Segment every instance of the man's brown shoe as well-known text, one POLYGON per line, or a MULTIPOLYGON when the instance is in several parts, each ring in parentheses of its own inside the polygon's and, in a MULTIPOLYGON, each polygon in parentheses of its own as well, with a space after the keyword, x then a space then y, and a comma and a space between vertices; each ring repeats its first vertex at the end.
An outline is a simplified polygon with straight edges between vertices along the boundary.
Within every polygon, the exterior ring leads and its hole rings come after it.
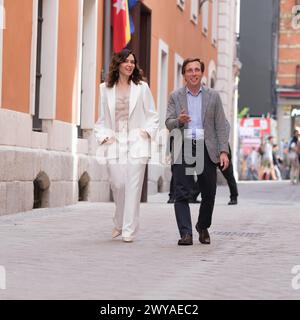
POLYGON ((210 236, 208 230, 209 229, 199 229, 198 224, 196 224, 196 229, 199 234, 199 239, 200 243, 205 244, 210 244, 210 236))
POLYGON ((193 245, 193 240, 191 235, 187 234, 185 235, 180 239, 178 241, 178 245, 193 245))

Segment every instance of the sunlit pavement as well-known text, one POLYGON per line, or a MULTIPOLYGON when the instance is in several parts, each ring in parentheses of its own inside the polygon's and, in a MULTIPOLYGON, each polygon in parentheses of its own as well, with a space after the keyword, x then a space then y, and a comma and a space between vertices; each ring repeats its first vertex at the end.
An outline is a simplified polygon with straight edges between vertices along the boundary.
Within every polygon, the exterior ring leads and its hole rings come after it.
MULTIPOLYGON (((300 185, 293 186, 288 182, 239 182, 239 203, 235 206, 228 206, 229 194, 227 186, 218 187, 213 223, 210 229, 212 244, 207 246, 199 243, 195 232, 193 246, 183 247, 177 246, 178 234, 173 205, 166 203, 168 194, 160 194, 149 197, 149 203, 141 205, 141 225, 139 235, 134 243, 125 243, 119 238, 112 241, 111 236, 112 222, 110 217, 115 206, 111 203, 84 203, 59 209, 42 209, 30 212, 0 217, 0 264, 6 272, 6 290, 0 290, 0 299, 300 299, 300 281, 291 269, 300 264, 300 185)), ((195 224, 199 205, 192 204, 193 224, 195 224)))

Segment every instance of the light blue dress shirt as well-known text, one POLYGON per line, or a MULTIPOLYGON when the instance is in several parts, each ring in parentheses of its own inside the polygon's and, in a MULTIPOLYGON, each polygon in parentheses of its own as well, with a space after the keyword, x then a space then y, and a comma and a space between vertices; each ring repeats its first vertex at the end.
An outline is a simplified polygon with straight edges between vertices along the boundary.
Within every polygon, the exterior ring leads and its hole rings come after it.
POLYGON ((188 88, 186 88, 187 93, 188 111, 191 120, 188 124, 188 131, 186 135, 186 138, 191 139, 198 139, 196 140, 203 138, 203 130, 202 109, 202 88, 201 86, 199 92, 195 95, 192 94, 188 88))

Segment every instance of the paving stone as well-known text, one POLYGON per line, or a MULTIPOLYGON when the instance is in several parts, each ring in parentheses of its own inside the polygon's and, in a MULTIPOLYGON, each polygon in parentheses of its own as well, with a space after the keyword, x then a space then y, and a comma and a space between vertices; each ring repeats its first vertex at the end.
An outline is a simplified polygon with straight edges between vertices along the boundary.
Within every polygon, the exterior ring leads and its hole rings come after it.
MULTIPOLYGON (((240 196, 238 206, 228 206, 229 195, 227 186, 218 187, 216 203, 211 232, 212 243, 208 247, 199 243, 195 232, 193 246, 177 247, 178 234, 173 205, 166 203, 168 197, 167 193, 150 196, 148 203, 141 204, 140 230, 137 240, 132 243, 124 243, 119 239, 111 240, 113 203, 80 203, 76 205, 60 208, 42 209, 0 217, 0 265, 6 267, 6 290, 0 290, 0 299, 253 299, 300 299, 300 290, 292 289, 292 280, 294 276, 291 272, 293 266, 300 265, 299 233, 300 215, 300 186, 292 186, 288 182, 276 183, 254 183, 239 183, 240 196)), ((193 204, 191 206, 193 225, 196 221, 199 205, 193 204)))

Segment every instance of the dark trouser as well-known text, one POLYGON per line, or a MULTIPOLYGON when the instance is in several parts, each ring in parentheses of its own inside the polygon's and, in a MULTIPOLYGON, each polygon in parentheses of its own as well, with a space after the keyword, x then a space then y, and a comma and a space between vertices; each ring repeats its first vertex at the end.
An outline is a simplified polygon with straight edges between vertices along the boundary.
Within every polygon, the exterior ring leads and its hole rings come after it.
POLYGON ((172 200, 173 200, 175 196, 175 192, 173 173, 173 165, 171 165, 171 172, 172 176, 171 177, 170 186, 169 199, 172 200))
MULTIPOLYGON (((190 197, 191 191, 194 185, 194 175, 186 175, 186 168, 191 166, 184 163, 182 164, 174 164, 173 170, 173 174, 175 185, 175 213, 180 235, 181 237, 187 234, 192 235, 192 224, 189 203, 188 201, 190 197)), ((202 200, 201 202, 198 219, 198 225, 200 229, 204 229, 209 228, 211 224, 216 192, 216 182, 217 178, 216 171, 216 165, 210 159, 206 147, 204 147, 204 169, 201 175, 197 175, 197 185, 201 193, 202 200)))
POLYGON ((223 171, 222 170, 219 165, 219 167, 221 172, 225 178, 228 184, 230 191, 230 199, 237 199, 238 195, 237 183, 236 182, 234 175, 232 163, 230 160, 228 168, 223 171))
MULTIPOLYGON (((170 184, 169 200, 174 200, 175 198, 175 184, 173 174, 173 169, 174 165, 171 165, 171 172, 172 174, 170 184)), ((198 186, 197 182, 194 182, 192 187, 190 191, 190 200, 195 201, 196 201, 200 192, 198 186)))

